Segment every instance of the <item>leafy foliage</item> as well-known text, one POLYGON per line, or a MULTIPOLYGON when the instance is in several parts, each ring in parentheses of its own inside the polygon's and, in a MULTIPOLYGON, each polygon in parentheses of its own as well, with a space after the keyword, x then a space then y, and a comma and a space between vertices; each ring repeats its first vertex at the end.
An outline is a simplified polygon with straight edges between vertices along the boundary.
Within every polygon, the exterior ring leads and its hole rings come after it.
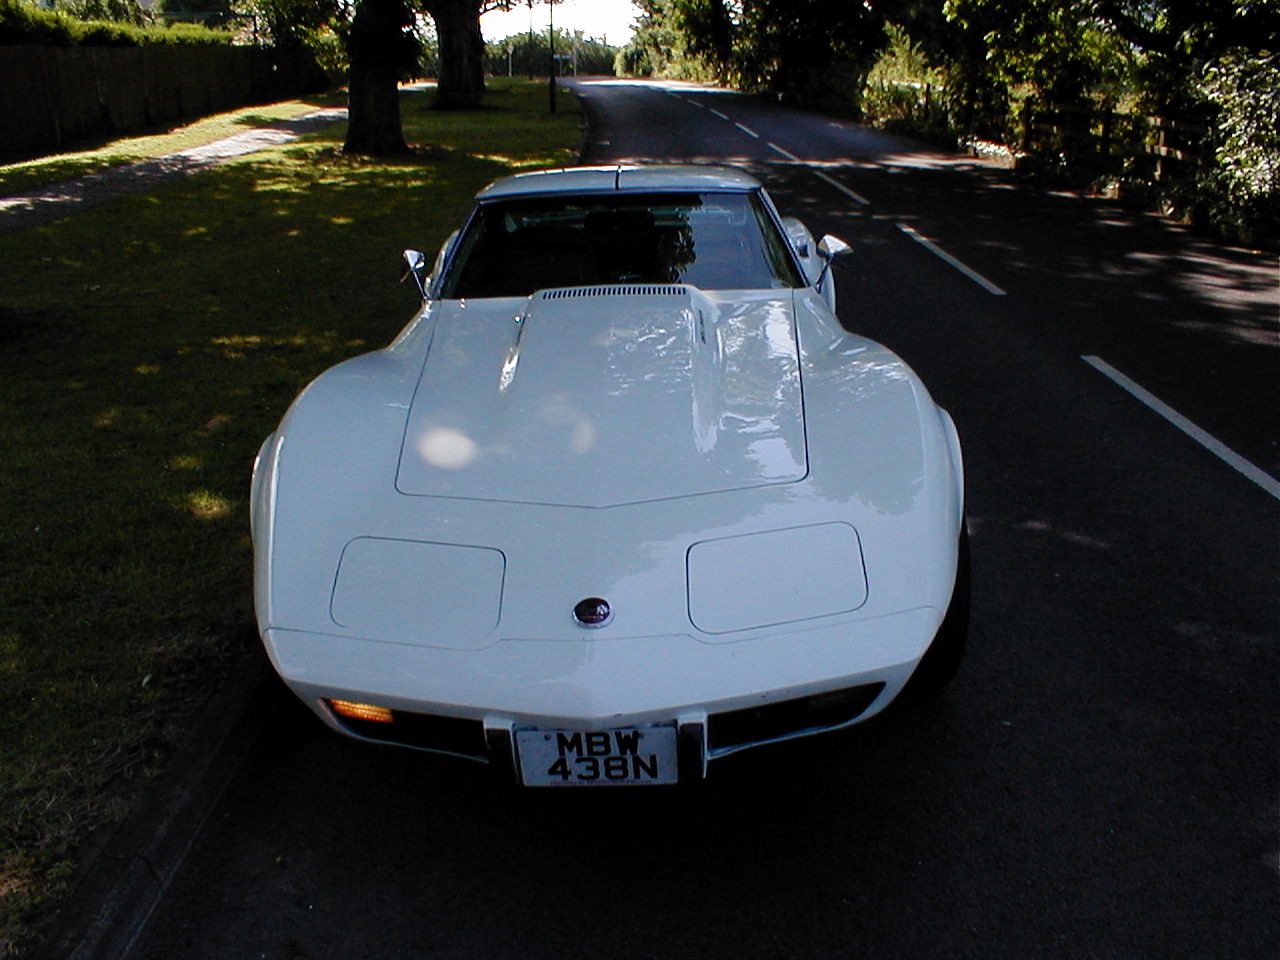
MULTIPOLYGON (((155 7, 167 20, 188 21, 211 27, 225 27, 236 18, 230 0, 161 0, 155 7)), ((90 2, 100 2, 100 0, 90 0, 90 2)))
POLYGON ((1243 237, 1276 236, 1277 101, 1276 56, 1280 49, 1280 0, 637 0, 643 14, 634 40, 616 58, 619 73, 710 79, 847 114, 863 114, 936 140, 992 140, 1042 151, 1040 167, 1082 184, 1102 175, 1150 180, 1155 164, 1141 153, 1141 140, 1155 138, 1145 118, 1156 115, 1180 126, 1176 151, 1205 158, 1197 176, 1187 170, 1146 184, 1147 195, 1206 213, 1208 220, 1243 237), (1123 171, 1116 156, 1082 147, 1100 130, 1138 145, 1133 161, 1123 171), (1054 115, 1057 131, 1042 144, 1027 144, 1028 120, 1040 109, 1054 115), (1181 132, 1198 127, 1210 129, 1203 143, 1181 132), (1111 115, 1105 123, 1088 115, 1093 111, 1111 115))
POLYGON ((897 6, 892 0, 877 4, 838 0, 639 0, 643 14, 634 42, 618 56, 623 72, 724 80, 744 89, 855 113, 863 80, 885 42, 886 10, 897 6))
POLYGON ((1275 238, 1280 218, 1280 54, 1253 54, 1238 50, 1209 62, 1201 73, 1200 86, 1205 98, 1216 110, 1216 121, 1209 132, 1213 161, 1201 179, 1202 201, 1212 222, 1244 240, 1275 238))
POLYGON ((136 0, 59 0, 55 8, 78 20, 91 20, 133 24, 137 26, 145 26, 149 19, 136 0))
POLYGON ((144 27, 107 21, 81 21, 63 12, 45 10, 22 0, 0 0, 0 45, 97 46, 141 46, 149 44, 222 44, 232 42, 230 33, 187 24, 177 24, 165 27, 155 26, 144 27))
POLYGON ((636 4, 642 11, 631 43, 616 54, 615 69, 618 74, 628 76, 674 76, 680 73, 682 65, 681 35, 674 29, 667 8, 671 0, 636 0, 636 4))
MULTIPOLYGON (((545 76, 548 69, 550 52, 548 48, 546 31, 535 31, 531 35, 527 33, 515 34, 502 40, 486 44, 485 70, 495 76, 507 75, 509 65, 512 75, 545 76), (512 51, 508 59, 508 45, 512 51)), ((602 40, 586 37, 576 37, 569 32, 555 28, 555 47, 557 56, 572 58, 567 61, 561 61, 557 68, 559 74, 571 73, 576 60, 577 72, 584 75, 608 75, 614 73, 617 50, 602 40)))

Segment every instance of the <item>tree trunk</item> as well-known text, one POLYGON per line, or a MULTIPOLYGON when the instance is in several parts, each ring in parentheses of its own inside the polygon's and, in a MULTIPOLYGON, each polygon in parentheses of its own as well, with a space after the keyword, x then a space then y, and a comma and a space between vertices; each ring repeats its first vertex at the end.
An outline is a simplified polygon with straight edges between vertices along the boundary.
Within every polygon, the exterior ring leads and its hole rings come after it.
POLYGON ((411 20, 403 0, 360 0, 348 40, 348 53, 350 62, 348 130, 343 152, 379 156, 406 152, 408 148, 403 136, 399 106, 398 83, 408 43, 404 29, 411 20))
POLYGON ((467 109, 479 107, 484 89, 484 44, 479 24, 480 0, 424 0, 424 5, 435 22, 439 41, 439 71, 437 91, 434 106, 438 109, 467 109))

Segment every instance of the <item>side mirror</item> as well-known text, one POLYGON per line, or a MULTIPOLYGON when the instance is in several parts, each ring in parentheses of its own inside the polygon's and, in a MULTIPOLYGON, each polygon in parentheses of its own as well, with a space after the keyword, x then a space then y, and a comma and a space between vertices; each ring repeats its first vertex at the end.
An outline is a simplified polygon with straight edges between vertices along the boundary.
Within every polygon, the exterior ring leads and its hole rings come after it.
POLYGON ((818 255, 822 258, 824 262, 821 273, 814 284, 815 288, 822 292, 824 283, 827 280, 831 265, 835 257, 853 252, 852 247, 846 242, 841 239, 830 234, 825 234, 818 243, 817 248, 818 255))
POLYGON ((848 243, 833 235, 826 233, 818 243, 818 254, 829 261, 835 257, 844 254, 851 253, 853 248, 848 243))
POLYGON ((834 313, 836 309, 835 285, 834 277, 830 272, 831 264, 837 256, 845 255, 852 252, 852 247, 846 242, 841 239, 830 234, 825 234, 817 245, 817 252, 823 263, 822 269, 814 285, 815 289, 823 295, 830 310, 834 313))
POLYGON ((426 294, 426 285, 430 278, 424 276, 426 261, 425 255, 419 251, 411 249, 405 249, 402 254, 408 268, 401 278, 401 283, 412 274, 421 295, 425 298, 426 294))

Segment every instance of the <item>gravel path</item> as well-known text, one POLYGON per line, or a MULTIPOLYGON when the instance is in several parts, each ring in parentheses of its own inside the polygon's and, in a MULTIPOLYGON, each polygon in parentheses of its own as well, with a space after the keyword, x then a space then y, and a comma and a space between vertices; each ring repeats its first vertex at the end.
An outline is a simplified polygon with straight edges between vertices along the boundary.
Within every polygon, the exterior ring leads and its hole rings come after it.
POLYGON ((151 189, 159 183, 222 163, 228 160, 296 139, 302 135, 322 128, 346 117, 347 108, 325 109, 253 129, 197 147, 67 180, 14 196, 0 198, 0 233, 14 232, 55 221, 118 197, 151 189))

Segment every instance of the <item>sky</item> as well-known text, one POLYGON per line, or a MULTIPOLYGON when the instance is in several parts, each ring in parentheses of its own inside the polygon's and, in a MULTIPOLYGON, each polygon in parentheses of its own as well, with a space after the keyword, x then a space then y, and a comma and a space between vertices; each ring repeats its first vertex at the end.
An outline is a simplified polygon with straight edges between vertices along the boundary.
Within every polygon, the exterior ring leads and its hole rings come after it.
MULTIPOLYGON (((582 30, 585 36, 598 38, 603 37, 613 46, 625 46, 631 38, 633 21, 640 13, 629 0, 565 0, 554 8, 554 20, 557 30, 563 29, 567 31, 582 30)), ((526 33, 530 28, 530 10, 524 3, 508 13, 496 12, 485 14, 481 19, 482 34, 487 42, 504 38, 516 33, 526 33)), ((548 6, 535 0, 532 12, 533 30, 545 32, 548 25, 548 6)))

